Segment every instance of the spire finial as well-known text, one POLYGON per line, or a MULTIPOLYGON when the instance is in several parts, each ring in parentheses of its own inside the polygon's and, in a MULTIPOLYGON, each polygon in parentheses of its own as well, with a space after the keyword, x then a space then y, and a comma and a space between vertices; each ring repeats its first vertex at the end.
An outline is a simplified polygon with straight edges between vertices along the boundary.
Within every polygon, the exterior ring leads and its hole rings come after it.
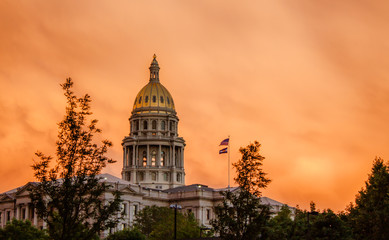
POLYGON ((153 56, 153 59, 157 59, 155 58, 157 57, 155 53, 153 56))

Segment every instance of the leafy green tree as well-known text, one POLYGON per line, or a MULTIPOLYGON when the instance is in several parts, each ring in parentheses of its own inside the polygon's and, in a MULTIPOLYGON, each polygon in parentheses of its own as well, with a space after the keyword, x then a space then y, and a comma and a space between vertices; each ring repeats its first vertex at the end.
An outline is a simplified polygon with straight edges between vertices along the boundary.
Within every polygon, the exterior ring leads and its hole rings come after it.
POLYGON ((268 226, 268 230, 266 234, 268 238, 268 239, 281 240, 285 240, 290 239, 293 235, 293 226, 292 213, 290 209, 287 205, 283 205, 285 206, 282 206, 280 212, 274 217, 270 219, 268 226))
POLYGON ((5 240, 15 240, 19 239, 28 240, 48 240, 49 238, 45 231, 37 229, 36 227, 32 226, 31 222, 27 220, 28 221, 25 221, 13 219, 10 223, 9 221, 4 228, 0 228, 0 239, 5 240))
POLYGON ((316 217, 314 221, 310 227, 309 235, 309 239, 331 240, 333 239, 342 240, 346 240, 351 239, 351 231, 343 220, 331 210, 325 210, 316 217))
MULTIPOLYGON (((167 239, 165 240, 173 239, 174 235, 174 210, 166 207, 147 206, 138 213, 135 220, 135 227, 137 228, 151 240, 167 239)), ((183 214, 177 211, 177 239, 190 238, 200 237, 200 228, 196 220, 192 214, 183 214)))
POLYGON ((133 229, 125 229, 121 231, 116 232, 110 235, 105 239, 107 240, 146 240, 146 236, 139 231, 139 230, 135 228, 133 229))
POLYGON ((35 153, 39 160, 33 164, 34 176, 40 183, 30 190, 30 197, 39 217, 47 222, 50 238, 58 240, 85 239, 95 239, 100 231, 116 225, 117 219, 113 217, 119 211, 120 195, 118 191, 113 191, 113 201, 107 202, 102 198, 104 192, 110 191, 110 186, 104 183, 98 175, 108 163, 113 163, 113 160, 105 156, 112 143, 107 140, 102 141, 102 145, 98 146, 93 140, 94 135, 102 131, 96 127, 97 120, 88 121, 87 117, 92 114, 90 110, 90 96, 86 95, 80 98, 76 97, 72 91, 73 82, 69 77, 62 86, 67 101, 66 114, 64 118, 59 124, 58 139, 56 143, 56 165, 52 166, 52 157, 39 152, 35 153))
POLYGON ((234 180, 239 184, 239 190, 233 192, 227 191, 222 193, 224 197, 222 204, 214 208, 216 218, 210 222, 217 233, 219 233, 222 239, 248 240, 263 238, 267 223, 270 217, 270 210, 268 206, 262 205, 260 200, 261 194, 261 189, 266 187, 271 181, 266 176, 262 169, 262 164, 264 157, 259 154, 260 144, 256 141, 246 147, 239 150, 243 157, 237 162, 233 164, 237 172, 237 176, 234 180))
POLYGON ((389 164, 380 158, 376 158, 373 163, 371 174, 369 174, 368 179, 365 183, 365 187, 356 195, 355 205, 351 204, 348 209, 348 221, 352 228, 354 237, 356 239, 371 239, 373 240, 388 239, 389 233, 389 164))

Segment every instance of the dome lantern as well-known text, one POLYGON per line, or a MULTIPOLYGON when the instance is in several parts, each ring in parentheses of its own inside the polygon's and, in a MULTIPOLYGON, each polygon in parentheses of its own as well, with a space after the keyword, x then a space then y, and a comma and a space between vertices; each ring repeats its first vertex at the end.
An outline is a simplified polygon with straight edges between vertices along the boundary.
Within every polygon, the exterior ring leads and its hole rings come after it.
POLYGON ((159 82, 159 70, 160 68, 158 63, 156 59, 156 54, 153 55, 153 60, 149 68, 150 70, 150 82, 159 82))

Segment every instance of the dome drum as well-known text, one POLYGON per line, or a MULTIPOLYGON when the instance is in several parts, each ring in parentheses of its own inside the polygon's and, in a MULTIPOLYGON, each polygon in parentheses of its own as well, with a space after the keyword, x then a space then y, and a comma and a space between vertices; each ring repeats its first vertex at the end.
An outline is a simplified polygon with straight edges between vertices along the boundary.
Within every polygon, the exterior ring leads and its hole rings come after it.
POLYGON ((185 141, 182 137, 178 137, 178 118, 176 113, 173 99, 170 93, 159 81, 159 66, 155 54, 150 67, 150 78, 149 83, 142 88, 136 96, 130 118, 130 134, 124 138, 122 142, 123 150, 123 163, 122 176, 124 180, 147 187, 159 189, 166 189, 185 185, 184 154, 185 141))

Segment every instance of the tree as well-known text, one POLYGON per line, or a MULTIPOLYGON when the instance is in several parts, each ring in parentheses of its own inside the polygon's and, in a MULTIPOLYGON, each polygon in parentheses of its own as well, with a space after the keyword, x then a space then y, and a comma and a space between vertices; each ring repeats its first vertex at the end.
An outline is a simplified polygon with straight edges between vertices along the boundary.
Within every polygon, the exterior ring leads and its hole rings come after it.
POLYGON ((51 167, 52 157, 39 152, 35 153, 39 160, 33 164, 34 176, 40 183, 30 190, 30 197, 39 217, 47 223, 50 237, 57 240, 82 239, 94 239, 100 231, 116 225, 117 219, 113 217, 119 210, 120 200, 120 195, 118 191, 113 191, 113 200, 108 202, 103 197, 103 193, 110 191, 111 186, 106 185, 98 175, 108 163, 113 163, 113 160, 105 156, 112 143, 107 140, 102 141, 102 145, 98 146, 93 140, 94 135, 102 132, 96 127, 97 119, 88 121, 87 117, 92 114, 90 110, 90 96, 86 95, 80 98, 76 97, 72 91, 73 82, 69 77, 62 86, 67 101, 66 114, 63 120, 58 124, 59 130, 56 145, 56 165, 51 167))
POLYGON ((119 231, 116 232, 110 235, 105 239, 107 240, 146 240, 146 236, 141 233, 138 229, 134 228, 135 229, 126 229, 119 231))
POLYGON ((271 181, 266 176, 261 167, 264 159, 259 153, 260 145, 257 141, 251 144, 246 147, 239 150, 243 157, 237 162, 233 164, 237 172, 237 176, 234 180, 238 183, 240 189, 233 192, 227 191, 222 193, 224 197, 222 204, 214 208, 216 218, 210 222, 214 228, 220 235, 222 239, 243 239, 247 240, 254 239, 259 239, 264 232, 267 222, 270 217, 270 210, 268 206, 261 204, 261 189, 266 187, 271 181))
POLYGON ((357 239, 387 239, 389 235, 389 164, 380 158, 376 158, 373 163, 371 174, 369 174, 368 179, 365 183, 365 187, 356 195, 355 205, 351 204, 348 209, 348 220, 353 230, 354 238, 357 239))
POLYGON ((36 227, 32 226, 31 222, 27 220, 28 221, 25 221, 13 219, 10 223, 9 221, 4 228, 0 228, 0 239, 9 240, 19 239, 28 240, 48 240, 49 238, 45 231, 37 229, 36 227))
POLYGON ((309 235, 308 239, 312 239, 333 240, 331 239, 346 240, 351 239, 351 232, 344 221, 330 209, 327 209, 320 213, 314 221, 310 227, 309 235))
MULTIPOLYGON (((147 206, 138 213, 135 220, 135 227, 137 228, 151 240, 167 239, 165 240, 173 239, 174 231, 174 211, 168 207, 147 206)), ((192 214, 183 214, 179 212, 177 214, 177 239, 200 237, 200 228, 196 220, 192 214)))
POLYGON ((267 235, 268 239, 281 240, 285 240, 290 239, 293 235, 293 221, 291 217, 291 211, 287 205, 283 205, 277 215, 269 221, 267 235))

